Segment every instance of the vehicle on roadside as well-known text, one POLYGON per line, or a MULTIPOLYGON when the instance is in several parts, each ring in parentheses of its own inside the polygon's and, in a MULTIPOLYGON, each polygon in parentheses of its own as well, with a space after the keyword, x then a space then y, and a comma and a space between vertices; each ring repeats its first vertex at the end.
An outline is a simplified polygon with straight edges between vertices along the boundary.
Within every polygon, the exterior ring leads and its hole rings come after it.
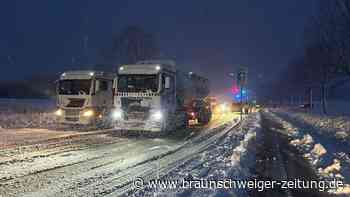
POLYGON ((218 106, 219 102, 217 97, 211 96, 209 96, 204 99, 204 100, 209 103, 212 110, 217 106, 218 106))
POLYGON ((112 73, 97 71, 92 71, 80 70, 78 71, 67 71, 62 74, 57 82, 57 110, 55 114, 59 123, 79 125, 92 125, 96 126, 107 122, 110 118, 109 114, 113 104, 113 85, 116 75, 112 73))
POLYGON ((205 99, 193 99, 186 108, 187 108, 189 123, 191 125, 201 124, 202 125, 209 123, 210 120, 212 116, 211 103, 209 102, 205 99))
POLYGON ((248 114, 252 112, 253 112, 253 108, 252 104, 248 103, 232 102, 231 105, 231 112, 237 113, 242 111, 243 114, 248 114))
MULTIPOLYGON (((176 69, 174 61, 154 60, 148 61, 143 61, 130 65, 123 65, 119 67, 114 99, 114 109, 112 116, 117 126, 129 130, 135 130, 152 131, 166 133, 180 127, 187 127, 189 122, 188 107, 194 99, 199 100, 204 99, 209 93, 209 80, 191 72, 187 73, 182 72, 176 69)), ((200 116, 206 121, 211 118, 200 116)))

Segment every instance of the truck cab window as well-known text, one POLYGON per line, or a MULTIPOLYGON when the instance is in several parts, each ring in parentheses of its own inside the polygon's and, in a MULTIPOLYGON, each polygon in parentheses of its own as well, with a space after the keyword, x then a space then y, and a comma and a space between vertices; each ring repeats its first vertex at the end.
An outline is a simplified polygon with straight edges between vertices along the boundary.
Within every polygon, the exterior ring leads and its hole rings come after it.
POLYGON ((99 90, 102 91, 107 91, 108 89, 108 82, 106 81, 100 81, 100 86, 99 90))

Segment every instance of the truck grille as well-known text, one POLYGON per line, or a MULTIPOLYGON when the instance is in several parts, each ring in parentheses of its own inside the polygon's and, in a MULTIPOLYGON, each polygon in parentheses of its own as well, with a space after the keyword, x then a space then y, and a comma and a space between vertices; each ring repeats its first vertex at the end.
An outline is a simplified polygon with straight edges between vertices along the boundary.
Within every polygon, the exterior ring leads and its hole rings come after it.
POLYGON ((83 107, 85 102, 85 99, 75 98, 69 98, 68 101, 69 99, 69 103, 65 106, 68 107, 83 107))
POLYGON ((80 111, 79 109, 66 109, 65 111, 65 115, 68 116, 77 116, 78 118, 80 111))
POLYGON ((75 122, 79 121, 79 117, 67 117, 65 118, 66 120, 67 121, 75 122))
POLYGON ((148 113, 140 112, 132 112, 127 114, 127 118, 130 120, 146 120, 148 115, 146 114, 148 113))

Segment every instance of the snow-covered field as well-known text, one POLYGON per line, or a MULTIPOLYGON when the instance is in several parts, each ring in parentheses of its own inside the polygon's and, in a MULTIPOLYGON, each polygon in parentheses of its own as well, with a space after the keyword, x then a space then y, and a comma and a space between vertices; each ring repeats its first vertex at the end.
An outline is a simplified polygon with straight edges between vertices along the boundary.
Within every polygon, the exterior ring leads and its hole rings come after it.
POLYGON ((327 116, 316 113, 314 114, 299 112, 294 112, 292 113, 288 113, 288 115, 292 118, 300 121, 313 127, 317 129, 318 133, 322 134, 323 135, 331 136, 336 139, 340 141, 346 141, 350 142, 350 117, 348 116, 327 116))
POLYGON ((20 113, 39 112, 47 112, 53 110, 56 106, 56 101, 51 99, 24 99, 4 98, 0 98, 0 112, 16 112, 20 113))
POLYGON ((53 112, 55 109, 55 101, 47 99, 0 99, 0 129, 11 128, 52 128, 56 127, 55 118, 53 112))
POLYGON ((287 130, 290 138, 290 143, 299 149, 299 150, 314 168, 318 173, 321 179, 330 181, 335 179, 343 181, 344 187, 329 192, 336 194, 347 196, 350 195, 350 146, 348 124, 349 126, 349 119, 342 117, 326 117, 307 114, 279 109, 280 110, 274 110, 272 116, 283 125, 284 129, 287 130))

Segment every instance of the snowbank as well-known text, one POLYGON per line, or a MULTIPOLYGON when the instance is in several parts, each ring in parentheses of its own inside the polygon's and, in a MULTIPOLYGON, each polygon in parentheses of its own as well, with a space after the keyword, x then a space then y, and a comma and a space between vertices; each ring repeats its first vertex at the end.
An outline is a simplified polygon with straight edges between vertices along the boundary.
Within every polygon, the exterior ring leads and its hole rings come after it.
POLYGON ((55 118, 52 112, 54 111, 55 107, 55 101, 47 99, 0 99, 0 128, 4 129, 9 128, 52 128, 56 127, 55 118))
POLYGON ((318 118, 307 114, 289 112, 280 110, 276 113, 271 114, 276 120, 280 122, 287 131, 290 138, 290 143, 298 149, 318 173, 319 177, 323 180, 341 180, 346 185, 336 190, 331 190, 328 192, 342 196, 346 196, 350 195, 350 158, 349 153, 350 147, 343 143, 344 138, 335 138, 340 129, 340 131, 347 131, 339 124, 334 124, 335 128, 331 126, 328 121, 330 118, 323 117, 318 118))
POLYGON ((325 135, 330 135, 338 139, 339 140, 345 141, 349 141, 350 139, 350 117, 344 116, 327 116, 297 112, 295 113, 289 113, 289 115, 293 118, 297 119, 306 123, 316 128, 325 135))
POLYGON ((24 113, 26 114, 18 113, 1 113, 0 116, 0 128, 4 129, 9 128, 56 128, 57 126, 57 121, 55 121, 55 117, 53 113, 24 113))
POLYGON ((46 112, 54 110, 56 106, 56 104, 55 100, 51 99, 14 99, 0 98, 0 113, 20 113, 41 112, 46 112))

